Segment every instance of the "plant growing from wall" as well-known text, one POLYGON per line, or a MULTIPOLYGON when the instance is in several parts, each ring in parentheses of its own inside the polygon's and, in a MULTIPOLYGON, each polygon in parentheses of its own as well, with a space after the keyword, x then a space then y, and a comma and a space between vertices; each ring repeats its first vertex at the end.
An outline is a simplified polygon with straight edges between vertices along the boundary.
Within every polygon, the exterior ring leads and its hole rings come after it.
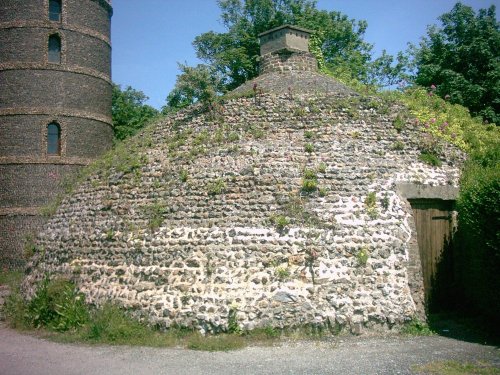
POLYGON ((287 217, 283 215, 272 215, 270 219, 272 224, 274 224, 279 232, 282 232, 290 223, 290 219, 287 217))
POLYGON ((374 192, 370 192, 366 197, 364 202, 366 209, 368 215, 372 220, 377 218, 378 217, 378 213, 376 205, 376 193, 374 192))
POLYGON ((306 112, 304 108, 302 107, 297 107, 296 109, 295 107, 293 114, 294 112, 294 115, 298 117, 302 117, 306 115, 306 112))
POLYGON ((290 271, 288 267, 281 266, 277 266, 274 271, 275 275, 279 281, 285 281, 289 279, 291 275, 290 271))
POLYGON ((398 114, 392 123, 397 132, 399 133, 403 130, 405 123, 405 121, 403 117, 399 114, 398 114))
POLYGON ((388 210, 390 202, 389 197, 387 193, 388 192, 386 192, 381 200, 381 204, 384 209, 387 210, 388 210))
POLYGON ((357 261, 359 265, 363 267, 366 266, 367 262, 369 258, 369 253, 367 248, 360 248, 357 253, 356 256, 357 261))
POLYGON ((151 231, 154 231, 159 228, 162 224, 164 220, 164 216, 166 212, 166 207, 164 203, 157 201, 149 205, 143 207, 143 211, 148 223, 148 226, 151 231))
POLYGON ((397 141, 395 142, 394 142, 391 148, 396 151, 400 151, 404 150, 405 146, 405 144, 401 141, 397 141))
POLYGON ((233 306, 230 307, 228 314, 228 333, 239 334, 243 333, 242 332, 237 320, 237 307, 233 306))
POLYGON ((304 169, 302 183, 301 191, 306 194, 310 194, 316 192, 318 188, 318 183, 316 174, 314 170, 308 169, 304 169))
POLYGON ((305 264, 309 271, 310 272, 313 285, 315 284, 315 279, 314 264, 319 257, 317 242, 322 234, 317 231, 310 227, 309 226, 306 236, 306 240, 304 245, 305 257, 305 264))
POLYGON ((214 266, 212 262, 212 256, 211 254, 207 254, 207 260, 205 268, 205 272, 207 277, 211 277, 214 271, 214 266))
POLYGON ((209 195, 213 196, 223 194, 226 190, 227 187, 225 181, 221 178, 219 178, 207 184, 207 191, 209 195))
POLYGON ((232 132, 230 133, 229 133, 228 137, 228 141, 231 142, 237 142, 239 139, 239 134, 236 132, 232 132))
POLYGON ((432 166, 440 167, 442 164, 441 160, 436 156, 436 155, 425 152, 421 152, 418 159, 425 163, 432 166))
POLYGON ((304 137, 307 139, 313 139, 315 137, 315 133, 311 131, 308 130, 304 132, 304 137))
POLYGON ((304 147, 305 152, 309 153, 309 154, 314 152, 314 145, 311 143, 306 143, 304 147))
POLYGON ((184 183, 187 182, 188 178, 188 171, 185 169, 181 169, 180 174, 179 172, 179 177, 180 181, 184 183))
POLYGON ((419 159, 424 162, 430 165, 435 166, 441 166, 441 161, 438 156, 442 153, 442 145, 438 138, 430 134, 425 134, 421 139, 419 143, 419 148, 421 152, 419 159))

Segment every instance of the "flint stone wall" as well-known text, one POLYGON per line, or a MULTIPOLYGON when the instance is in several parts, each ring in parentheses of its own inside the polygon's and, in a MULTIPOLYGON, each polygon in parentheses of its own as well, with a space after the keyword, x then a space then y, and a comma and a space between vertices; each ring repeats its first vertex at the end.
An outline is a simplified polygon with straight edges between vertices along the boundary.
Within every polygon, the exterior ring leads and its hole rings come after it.
POLYGON ((269 326, 280 327, 313 324, 360 332, 366 329, 388 329, 423 314, 423 289, 411 207, 397 190, 398 184, 415 184, 425 186, 457 186, 462 153, 452 147, 445 147, 442 167, 431 167, 418 160, 421 131, 409 117, 402 131, 397 132, 392 123, 398 113, 406 113, 398 104, 385 107, 379 100, 345 95, 264 95, 253 98, 238 98, 225 103, 218 113, 201 114, 192 109, 162 120, 129 142, 127 157, 140 161, 139 166, 124 168, 126 158, 115 166, 98 169, 64 202, 39 236, 38 243, 40 253, 31 263, 24 287, 27 294, 32 295, 37 281, 46 273, 64 275, 74 280, 89 302, 97 304, 114 301, 157 324, 196 327, 202 332, 227 329, 230 310, 236 314, 237 323, 244 329, 269 326), (302 191, 305 169, 315 170, 319 189, 309 194, 302 191), (375 207, 368 208, 365 201, 370 191, 376 195, 375 207), (279 224, 280 215, 289 221, 279 224))
POLYGON ((314 56, 308 52, 288 50, 289 49, 283 49, 283 50, 276 52, 266 54, 260 57, 260 73, 263 74, 274 72, 308 71, 318 72, 317 61, 314 56))

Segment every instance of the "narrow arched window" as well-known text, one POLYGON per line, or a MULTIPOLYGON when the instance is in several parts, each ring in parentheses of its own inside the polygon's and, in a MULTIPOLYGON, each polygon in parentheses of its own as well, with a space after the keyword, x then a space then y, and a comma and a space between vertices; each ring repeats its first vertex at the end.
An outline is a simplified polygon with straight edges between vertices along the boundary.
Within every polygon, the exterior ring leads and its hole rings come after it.
POLYGON ((47 127, 47 155, 61 155, 61 131, 60 126, 56 123, 50 123, 47 127))
POLYGON ((49 0, 49 20, 52 21, 57 21, 57 22, 61 21, 62 4, 61 0, 49 0))
POLYGON ((61 61, 61 41, 60 37, 56 34, 49 36, 48 45, 48 61, 51 63, 60 63, 61 61))

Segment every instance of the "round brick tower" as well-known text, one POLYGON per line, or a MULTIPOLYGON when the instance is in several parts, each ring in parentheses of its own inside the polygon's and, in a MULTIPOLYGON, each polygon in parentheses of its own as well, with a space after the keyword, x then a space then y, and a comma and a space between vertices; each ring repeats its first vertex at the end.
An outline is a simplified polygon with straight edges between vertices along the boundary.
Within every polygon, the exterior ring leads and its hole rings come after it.
POLYGON ((42 208, 51 202, 62 189, 61 182, 111 147, 113 135, 111 116, 111 55, 110 32, 112 9, 110 0, 0 0, 0 267, 13 267, 22 264, 22 256, 27 242, 45 220, 42 214, 42 208))

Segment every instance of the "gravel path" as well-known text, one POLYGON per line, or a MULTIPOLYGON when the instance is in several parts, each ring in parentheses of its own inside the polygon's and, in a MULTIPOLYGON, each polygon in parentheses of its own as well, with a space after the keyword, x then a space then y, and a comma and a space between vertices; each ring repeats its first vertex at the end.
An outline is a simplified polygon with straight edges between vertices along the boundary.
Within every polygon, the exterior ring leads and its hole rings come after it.
POLYGON ((332 343, 306 342, 284 343, 276 347, 249 347, 238 351, 210 353, 180 349, 166 349, 135 347, 92 346, 56 343, 28 335, 21 334, 0 324, 0 375, 44 375, 105 374, 109 375, 146 374, 170 374, 174 375, 219 374, 340 374, 345 375, 356 374, 412 374, 411 369, 413 365, 445 360, 469 361, 484 360, 492 362, 500 369, 500 352, 498 348, 465 342, 438 336, 405 338, 399 337, 382 338, 364 337, 341 337, 332 343))

